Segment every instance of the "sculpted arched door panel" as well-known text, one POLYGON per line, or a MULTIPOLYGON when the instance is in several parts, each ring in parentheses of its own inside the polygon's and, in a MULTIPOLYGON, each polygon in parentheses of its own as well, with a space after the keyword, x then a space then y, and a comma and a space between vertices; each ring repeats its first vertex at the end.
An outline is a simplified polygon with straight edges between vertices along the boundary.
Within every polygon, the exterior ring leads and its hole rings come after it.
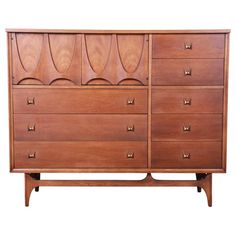
POLYGON ((13 84, 43 84, 47 85, 62 84, 81 84, 81 34, 48 34, 34 33, 30 34, 18 33, 14 33, 12 36, 12 46, 13 68, 13 84))
POLYGON ((128 34, 86 34, 82 36, 82 84, 87 85, 95 84, 126 85, 146 85, 148 78, 148 35, 140 34, 126 35, 128 34))

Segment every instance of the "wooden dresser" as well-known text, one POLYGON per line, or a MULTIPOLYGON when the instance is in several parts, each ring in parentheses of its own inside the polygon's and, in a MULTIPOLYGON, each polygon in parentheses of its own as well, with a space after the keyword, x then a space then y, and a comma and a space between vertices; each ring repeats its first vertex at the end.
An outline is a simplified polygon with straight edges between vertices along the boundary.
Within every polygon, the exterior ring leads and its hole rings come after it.
POLYGON ((8 29, 9 87, 10 135, 10 171, 25 173, 25 203, 28 207, 30 195, 34 188, 37 192, 40 186, 196 186, 199 192, 203 189, 207 193, 208 205, 212 206, 212 173, 226 173, 227 86, 229 45, 229 30, 152 30, 148 31, 98 30, 46 30, 8 29), (48 180, 40 178, 40 173, 61 173, 63 172, 72 173, 92 172, 111 173, 145 173, 148 175, 142 180, 48 180), (151 173, 196 173, 196 180, 158 180, 153 178, 151 173))

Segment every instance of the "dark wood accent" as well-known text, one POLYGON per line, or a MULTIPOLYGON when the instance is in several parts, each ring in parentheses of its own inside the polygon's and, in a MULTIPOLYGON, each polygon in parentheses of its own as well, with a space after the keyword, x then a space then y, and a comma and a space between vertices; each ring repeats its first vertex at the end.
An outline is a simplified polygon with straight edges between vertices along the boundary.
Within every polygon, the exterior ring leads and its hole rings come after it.
POLYGON ((93 141, 87 142, 29 142, 15 142, 15 168, 40 168, 44 169, 51 168, 125 168, 147 168, 147 143, 135 141, 129 142, 120 141, 110 142, 93 141), (29 158, 30 153, 34 158, 29 158))
POLYGON ((155 113, 223 113, 223 89, 181 89, 183 88, 169 90, 169 88, 161 89, 157 87, 153 87, 152 92, 152 112, 155 113))
POLYGON ((8 29, 9 116, 10 134, 10 172, 25 173, 25 197, 27 206, 32 189, 39 190, 39 186, 195 186, 200 191, 202 187, 207 195, 209 207, 212 203, 212 173, 226 173, 227 118, 227 98, 229 51, 229 30, 78 30, 8 29), (104 181, 88 180, 41 180, 40 173, 147 173, 145 180, 108 180, 104 181), (154 180, 150 173, 195 173, 197 180, 154 180))
POLYGON ((223 85, 223 80, 224 74, 223 76, 224 60, 222 59, 153 59, 152 64, 152 84, 155 85, 215 85, 223 85))
MULTIPOLYGON (((30 176, 36 180, 40 180, 40 175, 42 174, 38 173, 33 173, 29 174, 32 175, 30 176)), ((36 186, 35 189, 36 192, 39 192, 39 186, 36 186)))
POLYGON ((153 35, 153 58, 224 58, 224 44, 225 36, 221 34, 179 34, 177 35, 171 34, 169 35, 153 35))
MULTIPOLYGON (((204 179, 207 175, 208 174, 202 173, 196 173, 196 179, 199 180, 204 179)), ((200 192, 201 192, 201 187, 197 187, 197 191, 200 192)))
POLYGON ((222 141, 222 114, 200 114, 202 115, 196 114, 153 114, 152 117, 152 141, 182 141, 201 140, 222 141))
POLYGON ((14 113, 66 113, 109 113, 107 114, 116 113, 147 113, 147 90, 145 89, 140 90, 130 89, 123 90, 119 89, 114 90, 110 89, 82 89, 58 88, 54 89, 46 88, 22 88, 13 89, 14 113), (34 104, 28 104, 27 100, 34 99, 34 104))
POLYGON ((222 168, 222 159, 221 155, 222 151, 222 142, 152 142, 152 168, 161 168, 166 169, 177 168, 181 169, 190 168, 214 168, 212 169, 222 168))

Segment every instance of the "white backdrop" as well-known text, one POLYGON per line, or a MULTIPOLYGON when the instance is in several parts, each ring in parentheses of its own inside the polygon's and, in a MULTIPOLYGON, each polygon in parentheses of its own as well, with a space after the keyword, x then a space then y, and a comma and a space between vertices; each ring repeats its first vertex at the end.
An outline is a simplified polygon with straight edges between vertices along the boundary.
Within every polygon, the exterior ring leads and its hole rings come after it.
MULTIPOLYGON (((236 235, 235 215, 236 211, 236 136, 236 111, 235 107, 236 95, 236 45, 236 16, 233 1, 185 0, 147 0, 143 1, 133 0, 121 0, 117 1, 93 0, 40 1, 26 0, 1 0, 0 5, 0 235, 36 235, 100 235, 104 236, 109 235, 182 235, 236 235), (229 82, 228 159, 227 174, 214 174, 213 179, 213 208, 208 208, 205 193, 198 194, 195 188, 55 188, 41 188, 39 193, 32 192, 30 208, 24 208, 24 189, 23 174, 9 174, 8 119, 7 76, 7 49, 5 28, 52 28, 105 29, 211 29, 228 28, 232 30, 231 36, 229 82)), ((77 175, 58 174, 56 178, 69 178, 78 177, 77 175)), ((193 174, 186 177, 194 178, 193 174)))

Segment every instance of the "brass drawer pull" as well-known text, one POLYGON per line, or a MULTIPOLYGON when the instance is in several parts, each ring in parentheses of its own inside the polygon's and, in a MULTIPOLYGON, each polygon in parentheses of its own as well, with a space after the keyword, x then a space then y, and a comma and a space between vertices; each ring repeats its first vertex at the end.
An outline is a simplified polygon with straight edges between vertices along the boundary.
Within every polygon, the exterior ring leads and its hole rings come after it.
POLYGON ((27 98, 27 105, 34 105, 35 103, 35 98, 27 98))
POLYGON ((29 159, 33 159, 36 158, 36 153, 35 152, 33 153, 29 153, 28 156, 29 159))
POLYGON ((191 105, 191 98, 187 98, 183 99, 183 104, 186 105, 191 105))
POLYGON ((133 124, 132 126, 128 126, 127 129, 128 132, 134 132, 135 128, 133 124))
POLYGON ((190 159, 191 158, 191 154, 189 153, 183 153, 182 156, 183 159, 190 159))
POLYGON ((134 153, 128 153, 127 156, 128 159, 130 159, 134 158, 134 153))
POLYGON ((190 132, 191 130, 191 126, 190 125, 188 126, 183 126, 183 131, 186 132, 190 132))
POLYGON ((31 125, 33 126, 28 126, 28 130, 29 132, 34 131, 35 131, 35 125, 31 125))
POLYGON ((185 43, 185 49, 190 50, 192 50, 192 43, 185 43))
POLYGON ((132 99, 128 99, 127 101, 127 105, 134 105, 135 103, 135 99, 133 97, 132 99))
POLYGON ((191 76, 192 74, 192 70, 190 69, 186 70, 184 70, 184 75, 187 76, 191 76))

